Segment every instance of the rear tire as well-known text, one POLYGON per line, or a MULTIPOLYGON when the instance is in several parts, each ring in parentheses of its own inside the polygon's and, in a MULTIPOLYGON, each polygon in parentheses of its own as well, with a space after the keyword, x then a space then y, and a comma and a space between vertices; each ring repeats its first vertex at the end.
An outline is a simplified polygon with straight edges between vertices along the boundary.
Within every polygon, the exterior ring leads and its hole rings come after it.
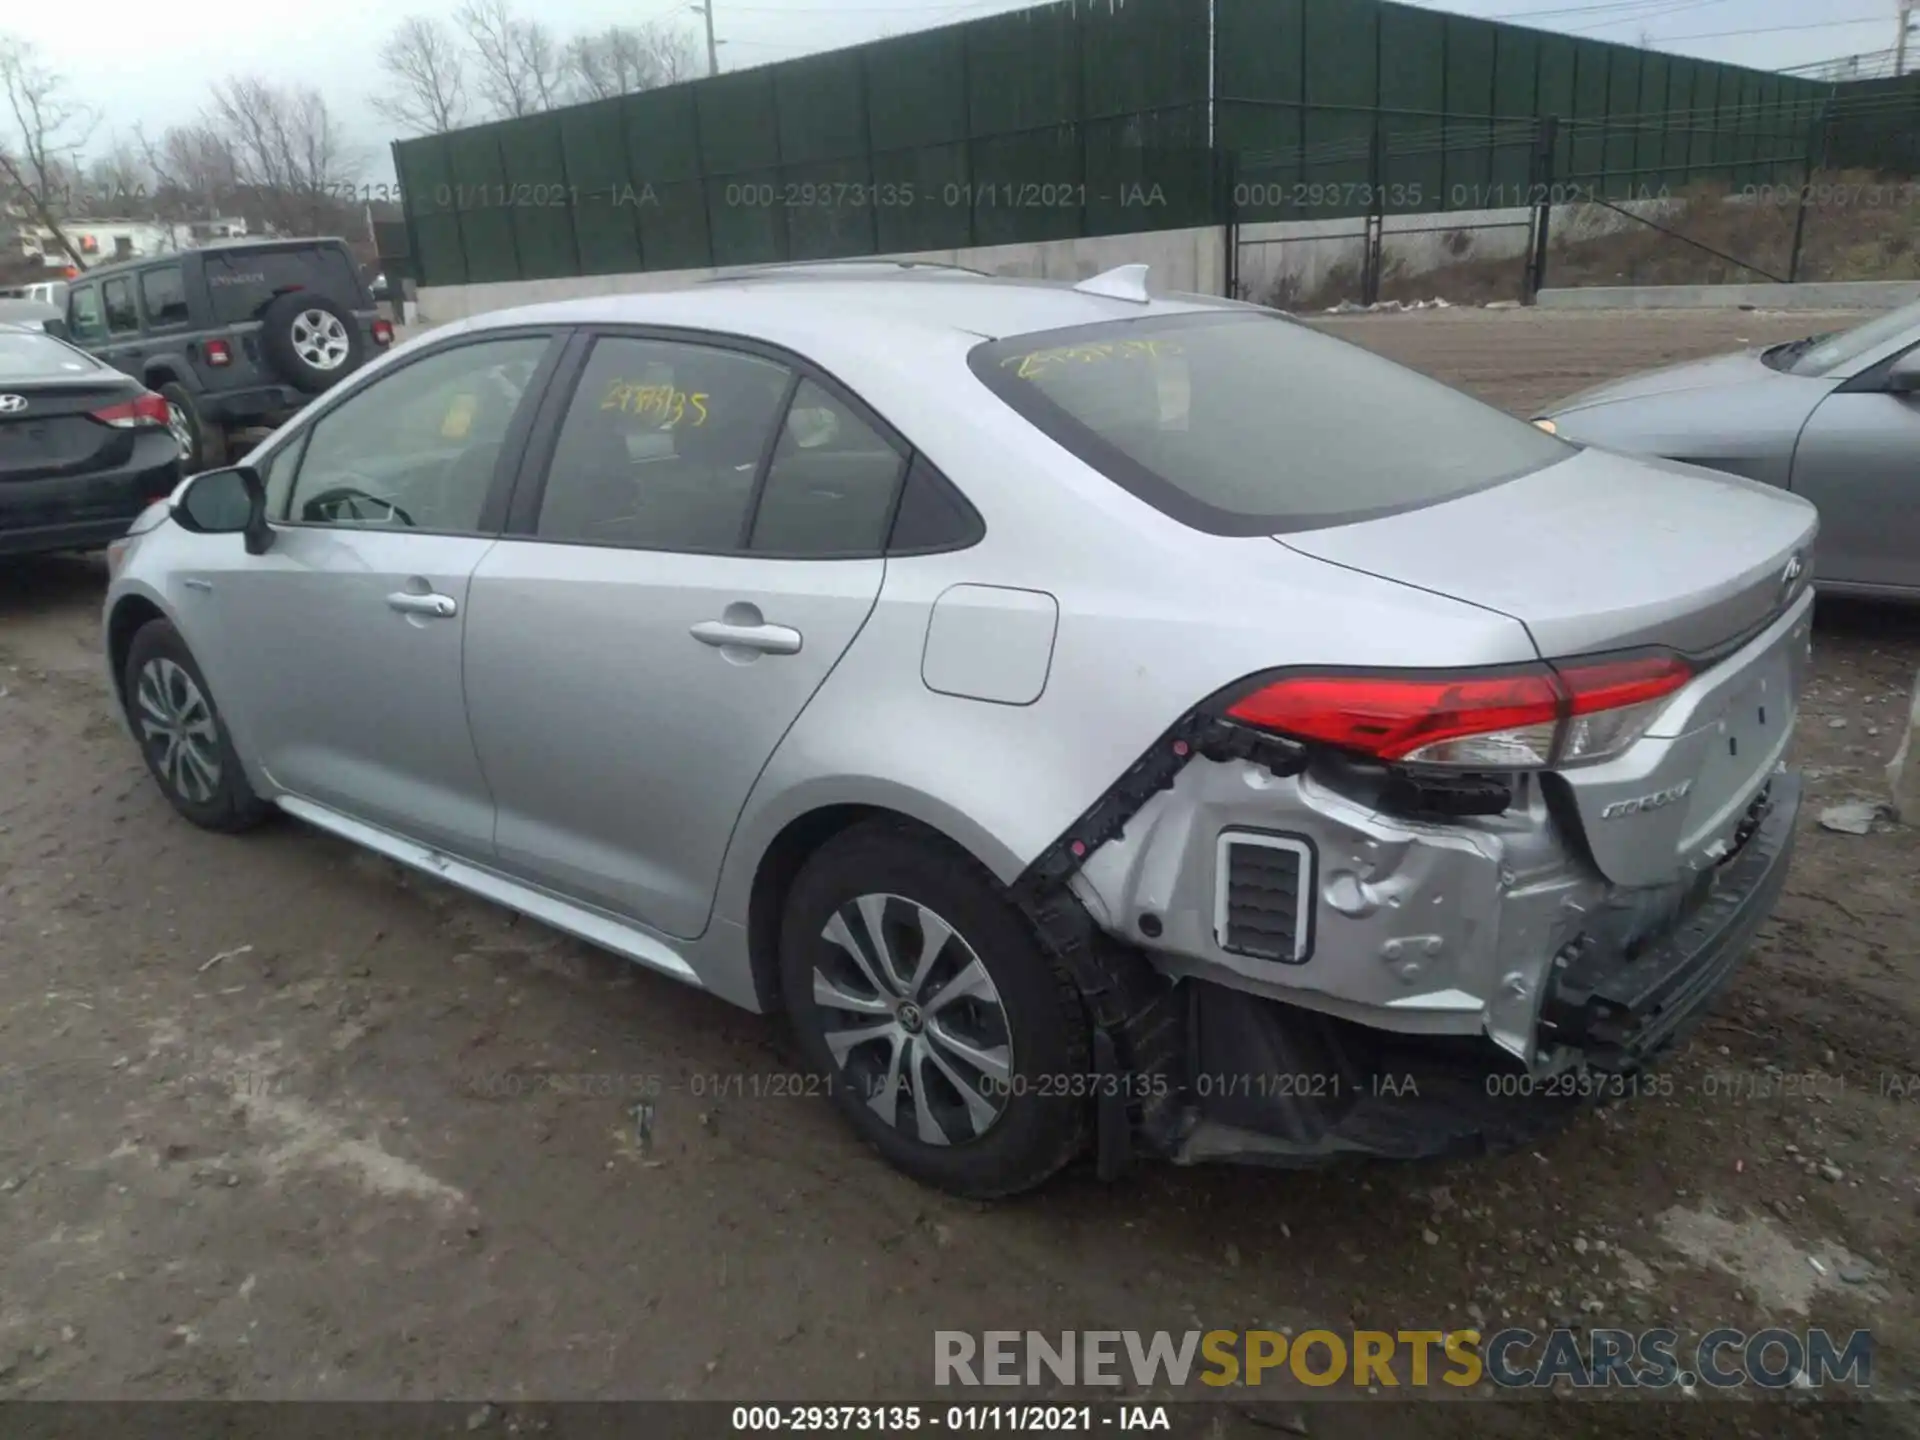
POLYGON ((275 808, 252 791, 202 673, 186 645, 169 621, 154 619, 137 631, 130 646, 122 683, 124 710, 151 775, 174 808, 193 824, 215 832, 236 833, 258 826, 275 808))
POLYGON ((1037 1187, 1076 1157, 1089 1134, 1090 1029, 1077 989, 1039 944, 1027 921, 990 874, 964 852, 917 826, 885 821, 858 825, 829 841, 800 869, 787 898, 780 939, 780 981, 801 1050, 855 1130, 895 1166, 923 1182, 969 1199, 997 1198, 1037 1187))
POLYGON ((223 427, 203 416, 191 392, 177 382, 167 382, 158 387, 157 392, 169 406, 169 427, 183 445, 183 473, 190 475, 225 465, 228 457, 227 435, 223 427))

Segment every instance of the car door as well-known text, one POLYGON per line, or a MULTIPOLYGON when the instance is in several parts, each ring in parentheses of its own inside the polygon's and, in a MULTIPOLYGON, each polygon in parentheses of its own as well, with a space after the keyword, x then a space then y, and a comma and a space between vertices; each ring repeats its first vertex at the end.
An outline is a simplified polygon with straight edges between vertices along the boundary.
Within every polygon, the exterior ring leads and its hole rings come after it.
POLYGON ((870 615, 882 583, 884 536, 906 459, 905 447, 862 407, 787 358, 683 335, 608 332, 583 340, 571 387, 557 386, 539 428, 552 434, 541 464, 531 454, 507 534, 473 575, 466 652, 467 698, 476 743, 496 801, 498 862, 517 876, 678 938, 704 931, 731 830, 763 765, 870 615))
POLYGON ((184 580, 217 619, 218 636, 204 651, 218 666, 210 678, 276 787, 462 857, 486 859, 492 851, 493 806, 466 721, 462 681, 462 646, 471 574, 497 535, 531 412, 560 347, 552 331, 492 333, 439 347, 382 372, 294 426, 264 462, 274 542, 263 556, 240 555, 219 571, 184 580))
POLYGON ((1883 361, 1840 387, 1819 404, 1803 428, 1794 452, 1791 487, 1819 508, 1822 526, 1817 544, 1817 579, 1825 582, 1920 589, 1920 393, 1890 391, 1885 378, 1900 356, 1883 361))

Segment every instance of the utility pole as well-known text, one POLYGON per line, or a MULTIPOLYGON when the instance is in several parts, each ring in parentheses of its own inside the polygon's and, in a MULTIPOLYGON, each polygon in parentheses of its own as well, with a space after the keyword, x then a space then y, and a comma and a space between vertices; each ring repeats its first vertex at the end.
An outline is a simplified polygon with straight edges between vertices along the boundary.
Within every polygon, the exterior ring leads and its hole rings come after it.
POLYGON ((1898 31, 1895 50, 1894 73, 1896 78, 1904 75, 1906 62, 1909 36, 1915 8, 1915 0, 1899 0, 1898 31))
MULTIPOLYGON (((709 65, 709 76, 718 75, 717 51, 712 0, 707 0, 706 4, 697 4, 690 7, 704 17, 706 43, 709 65)), ((1910 0, 1902 0, 1903 5, 1910 0)))

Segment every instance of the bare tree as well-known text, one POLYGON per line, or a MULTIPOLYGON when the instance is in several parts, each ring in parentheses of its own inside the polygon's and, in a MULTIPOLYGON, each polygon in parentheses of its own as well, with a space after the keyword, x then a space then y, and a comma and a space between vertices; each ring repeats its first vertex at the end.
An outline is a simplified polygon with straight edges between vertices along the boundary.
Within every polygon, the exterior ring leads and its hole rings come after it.
POLYGON ((460 127, 467 109, 466 62, 455 34, 441 21, 413 15, 403 20, 384 44, 377 60, 392 90, 372 100, 374 109, 387 119, 421 134, 440 133, 460 127))
POLYGON ((156 143, 136 128, 135 136, 142 162, 153 176, 156 208, 163 219, 216 218, 238 203, 240 183, 238 167, 231 142, 205 122, 193 125, 168 127, 156 143))
POLYGON ((550 30, 541 22, 517 18, 508 0, 468 0, 456 14, 456 21, 473 45, 476 87, 498 117, 516 117, 552 108, 563 99, 563 69, 561 53, 550 30))
POLYGON ((116 137, 106 151, 88 162, 82 184, 88 203, 99 214, 141 218, 155 212, 155 178, 138 149, 124 137, 116 137))
POLYGON ((575 97, 584 100, 603 99, 672 84, 693 74, 696 62, 689 40, 676 28, 657 21, 641 26, 614 26, 572 39, 563 52, 567 84, 575 97))
POLYGON ((68 208, 79 170, 78 155, 98 121, 85 106, 69 98, 64 78, 46 66, 33 46, 21 40, 0 38, 0 86, 4 91, 14 134, 0 144, 0 178, 48 229, 78 268, 87 264, 63 230, 58 219, 68 208))
POLYGON ((361 158, 350 149, 319 92, 308 88, 278 87, 253 76, 229 80, 218 92, 206 116, 206 124, 226 143, 240 186, 253 194, 273 225, 284 230, 312 232, 323 228, 340 210, 358 176, 361 158))

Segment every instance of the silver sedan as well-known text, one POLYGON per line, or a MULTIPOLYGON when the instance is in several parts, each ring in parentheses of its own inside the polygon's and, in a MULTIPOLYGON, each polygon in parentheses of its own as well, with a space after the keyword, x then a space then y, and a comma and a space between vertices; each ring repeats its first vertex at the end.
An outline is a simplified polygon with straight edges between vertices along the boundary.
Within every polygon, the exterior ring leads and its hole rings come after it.
POLYGON ((1814 503, 1821 515, 1820 541, 1815 560, 1816 581, 1826 592, 1920 597, 1920 301, 1843 331, 1657 369, 1589 389, 1541 412, 1562 439, 1708 466, 1789 490, 1814 503))
POLYGON ((1705 1010, 1785 883, 1799 785, 1781 764, 1809 651, 1811 506, 1750 480, 1578 448, 1376 356, 1256 307, 1148 292, 1142 266, 1068 285, 856 265, 541 305, 438 329, 357 371, 236 467, 196 475, 113 550, 104 635, 118 704, 159 787, 187 821, 233 832, 283 812, 747 1007, 787 1015, 813 1086, 894 1163, 926 1181, 980 1197, 1032 1187, 1085 1150, 1111 1175, 1133 1154, 1307 1165, 1352 1152, 1404 1157, 1516 1143, 1577 1098, 1616 1093, 1705 1010))

